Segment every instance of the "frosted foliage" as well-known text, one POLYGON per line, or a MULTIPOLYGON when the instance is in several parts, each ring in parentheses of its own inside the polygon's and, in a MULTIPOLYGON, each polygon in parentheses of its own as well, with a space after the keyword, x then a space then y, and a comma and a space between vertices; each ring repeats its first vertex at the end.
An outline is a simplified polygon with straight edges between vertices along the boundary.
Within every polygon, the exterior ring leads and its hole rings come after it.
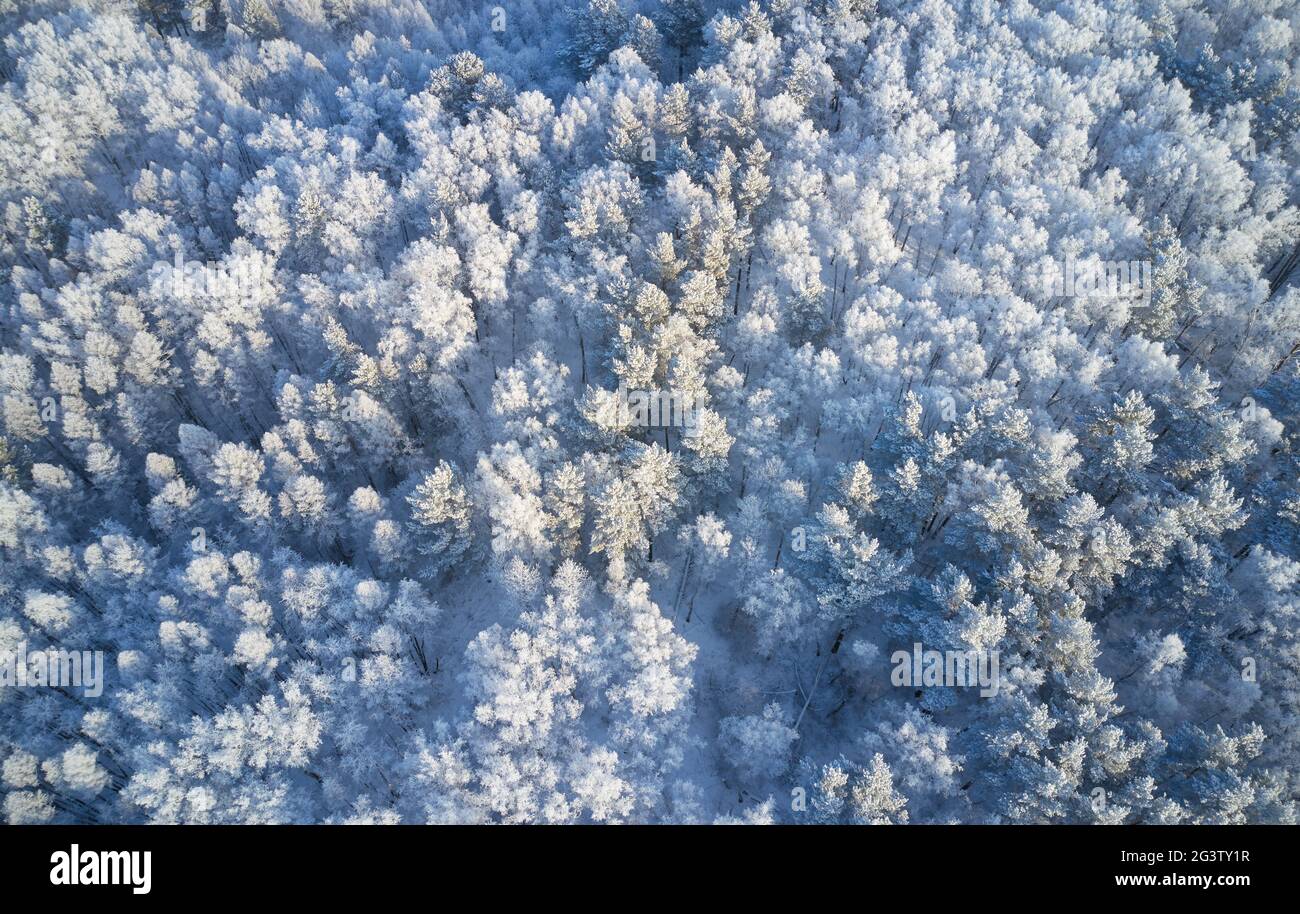
POLYGON ((1278 0, 1030 0, 547 0, 511 5, 374 0, 0 1, 0 815, 8 823, 1296 823, 1300 765, 1300 19, 1278 0))

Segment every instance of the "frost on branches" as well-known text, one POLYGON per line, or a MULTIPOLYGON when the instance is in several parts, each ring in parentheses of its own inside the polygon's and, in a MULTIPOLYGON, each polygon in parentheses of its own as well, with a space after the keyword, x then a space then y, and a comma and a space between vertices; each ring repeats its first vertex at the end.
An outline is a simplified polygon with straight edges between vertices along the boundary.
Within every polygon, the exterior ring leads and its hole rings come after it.
POLYGON ((648 0, 443 4, 358 0, 0 0, 0 790, 6 822, 502 822, 1173 823, 1296 822, 1300 770, 1300 8, 1283 0, 648 0), (102 690, 71 678, 81 657, 103 660, 102 690))

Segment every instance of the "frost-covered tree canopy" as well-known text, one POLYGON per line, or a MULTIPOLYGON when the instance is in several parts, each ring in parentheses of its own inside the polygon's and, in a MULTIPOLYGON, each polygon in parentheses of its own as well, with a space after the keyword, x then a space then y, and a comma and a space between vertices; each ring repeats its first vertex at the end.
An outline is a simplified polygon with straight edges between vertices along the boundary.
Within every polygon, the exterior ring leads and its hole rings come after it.
POLYGON ((0 792, 6 822, 463 822, 1221 823, 1297 821, 1300 764, 1300 5, 1285 0, 541 0, 0 0, 0 792))

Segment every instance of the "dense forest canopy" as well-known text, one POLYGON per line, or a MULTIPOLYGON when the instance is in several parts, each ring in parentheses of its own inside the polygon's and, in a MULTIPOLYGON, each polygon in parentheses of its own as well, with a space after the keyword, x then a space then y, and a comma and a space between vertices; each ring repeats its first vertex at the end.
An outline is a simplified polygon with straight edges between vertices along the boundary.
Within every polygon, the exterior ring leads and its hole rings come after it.
POLYGON ((576 8, 537 0, 0 0, 0 790, 6 822, 991 822, 1294 823, 1300 786, 1300 9, 1292 0, 578 0, 576 8), (71 658, 103 661, 99 686, 55 682, 71 658))

